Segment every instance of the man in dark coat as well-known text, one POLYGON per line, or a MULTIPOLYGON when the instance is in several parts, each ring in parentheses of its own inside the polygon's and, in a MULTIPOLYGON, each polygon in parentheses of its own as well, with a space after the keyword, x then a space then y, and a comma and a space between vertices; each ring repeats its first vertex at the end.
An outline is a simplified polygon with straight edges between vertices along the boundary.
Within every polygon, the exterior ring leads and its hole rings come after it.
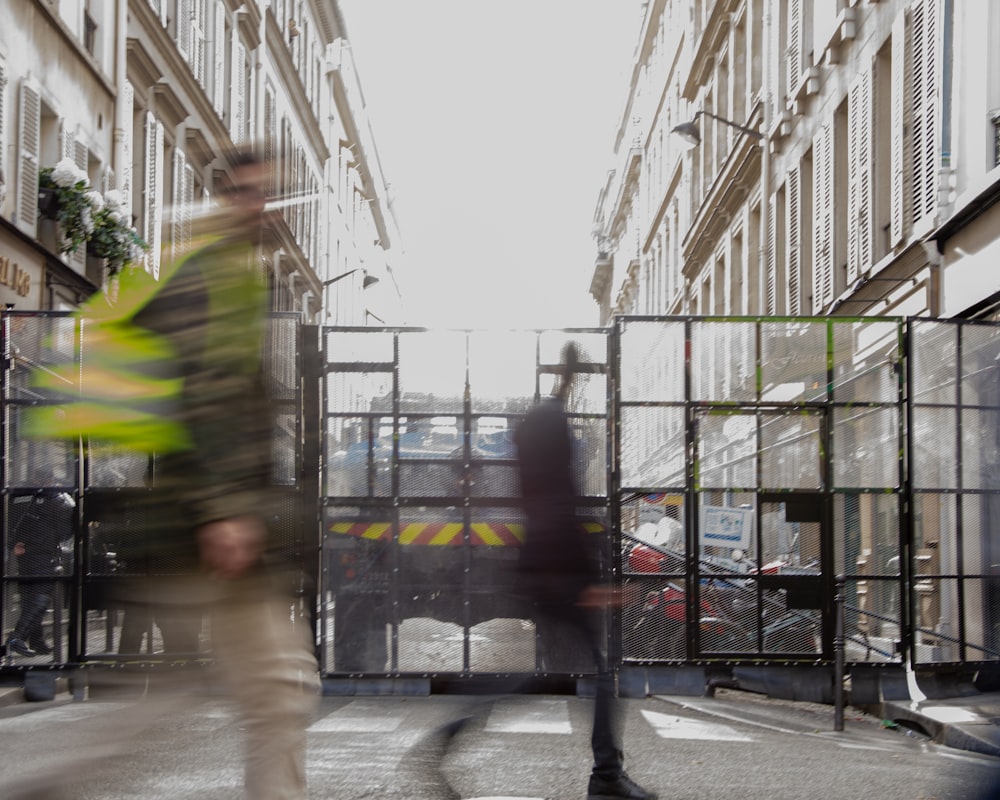
POLYGON ((11 551, 16 560, 18 576, 24 580, 19 581, 20 612, 17 622, 7 640, 7 653, 28 657, 52 654, 52 647, 46 641, 43 626, 44 615, 53 602, 56 583, 51 579, 64 569, 60 562, 61 544, 73 536, 73 513, 75 505, 71 497, 64 493, 51 493, 40 490, 33 495, 17 496, 11 500, 11 551))
POLYGON ((589 647, 598 670, 592 738, 594 762, 588 788, 588 800, 655 800, 656 794, 640 787, 624 772, 621 736, 615 706, 614 676, 609 670, 600 632, 600 613, 612 596, 610 587, 603 586, 597 536, 585 533, 575 510, 579 494, 574 477, 574 444, 565 407, 580 363, 575 344, 569 343, 564 350, 560 383, 556 395, 539 403, 528 413, 516 433, 522 497, 526 518, 525 542, 521 552, 519 569, 522 592, 533 602, 543 647, 557 634, 562 640, 568 632, 589 647))

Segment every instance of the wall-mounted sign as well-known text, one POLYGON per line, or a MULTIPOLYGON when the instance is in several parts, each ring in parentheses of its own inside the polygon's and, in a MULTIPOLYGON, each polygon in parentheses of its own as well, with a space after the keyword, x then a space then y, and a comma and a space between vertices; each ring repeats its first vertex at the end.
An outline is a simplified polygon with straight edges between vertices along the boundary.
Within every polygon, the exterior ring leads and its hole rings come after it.
POLYGON ((752 542, 753 519, 754 513, 752 508, 717 507, 702 505, 700 509, 700 537, 702 546, 714 546, 734 549, 749 550, 752 542))
POLYGON ((20 297, 26 297, 30 296, 32 282, 30 273, 26 271, 16 262, 6 255, 0 255, 0 285, 5 286, 12 290, 20 297))

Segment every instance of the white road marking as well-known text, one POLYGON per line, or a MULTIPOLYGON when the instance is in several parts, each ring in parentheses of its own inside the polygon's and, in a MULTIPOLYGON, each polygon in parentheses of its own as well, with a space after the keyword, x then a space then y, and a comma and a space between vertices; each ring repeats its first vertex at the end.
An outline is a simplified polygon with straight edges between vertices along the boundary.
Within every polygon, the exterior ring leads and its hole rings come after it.
POLYGON ((563 699, 534 699, 527 701, 513 701, 496 704, 491 711, 485 730, 494 733, 563 734, 572 734, 572 728, 569 718, 567 701, 563 699))
POLYGON ((641 713, 661 738, 674 739, 749 742, 754 741, 753 738, 726 725, 693 720, 643 709, 641 713))
POLYGON ((369 702, 353 701, 307 727, 307 732, 390 733, 396 731, 403 721, 403 715, 396 713, 387 714, 385 708, 369 702))

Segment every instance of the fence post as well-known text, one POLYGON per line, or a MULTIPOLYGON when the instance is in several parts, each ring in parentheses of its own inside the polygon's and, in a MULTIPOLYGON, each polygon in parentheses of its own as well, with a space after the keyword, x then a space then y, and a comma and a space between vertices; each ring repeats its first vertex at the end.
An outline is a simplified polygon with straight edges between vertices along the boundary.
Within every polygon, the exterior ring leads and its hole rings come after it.
POLYGON ((835 658, 834 669, 834 730, 839 732, 844 730, 844 687, 845 655, 844 651, 845 641, 845 622, 844 613, 845 591, 845 579, 843 575, 838 575, 835 581, 835 623, 834 654, 835 658))

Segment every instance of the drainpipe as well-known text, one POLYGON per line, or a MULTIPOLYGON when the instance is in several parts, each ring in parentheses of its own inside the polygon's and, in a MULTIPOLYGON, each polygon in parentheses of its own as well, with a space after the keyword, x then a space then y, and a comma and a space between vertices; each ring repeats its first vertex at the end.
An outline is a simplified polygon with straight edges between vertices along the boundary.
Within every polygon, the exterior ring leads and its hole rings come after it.
POLYGON ((767 0, 763 3, 762 38, 762 85, 763 113, 762 117, 763 137, 760 142, 761 149, 760 204, 760 224, 758 248, 758 314, 762 316, 766 313, 766 276, 768 265, 768 233, 770 225, 770 205, 769 201, 770 183, 770 151, 769 138, 771 123, 771 93, 774 87, 767 85, 770 72, 771 46, 772 3, 767 0))
POLYGON ((264 58, 266 47, 266 23, 267 11, 271 4, 271 0, 259 0, 260 15, 259 30, 259 40, 254 67, 256 72, 255 91, 255 109, 256 117, 254 121, 255 145, 263 153, 265 131, 264 126, 265 81, 264 66, 264 58))
POLYGON ((131 120, 125 119, 126 112, 122 98, 127 78, 127 52, 128 0, 117 0, 116 13, 115 58, 115 82, 116 86, 113 140, 113 166, 115 173, 115 189, 124 190, 126 126, 131 126, 131 120))

